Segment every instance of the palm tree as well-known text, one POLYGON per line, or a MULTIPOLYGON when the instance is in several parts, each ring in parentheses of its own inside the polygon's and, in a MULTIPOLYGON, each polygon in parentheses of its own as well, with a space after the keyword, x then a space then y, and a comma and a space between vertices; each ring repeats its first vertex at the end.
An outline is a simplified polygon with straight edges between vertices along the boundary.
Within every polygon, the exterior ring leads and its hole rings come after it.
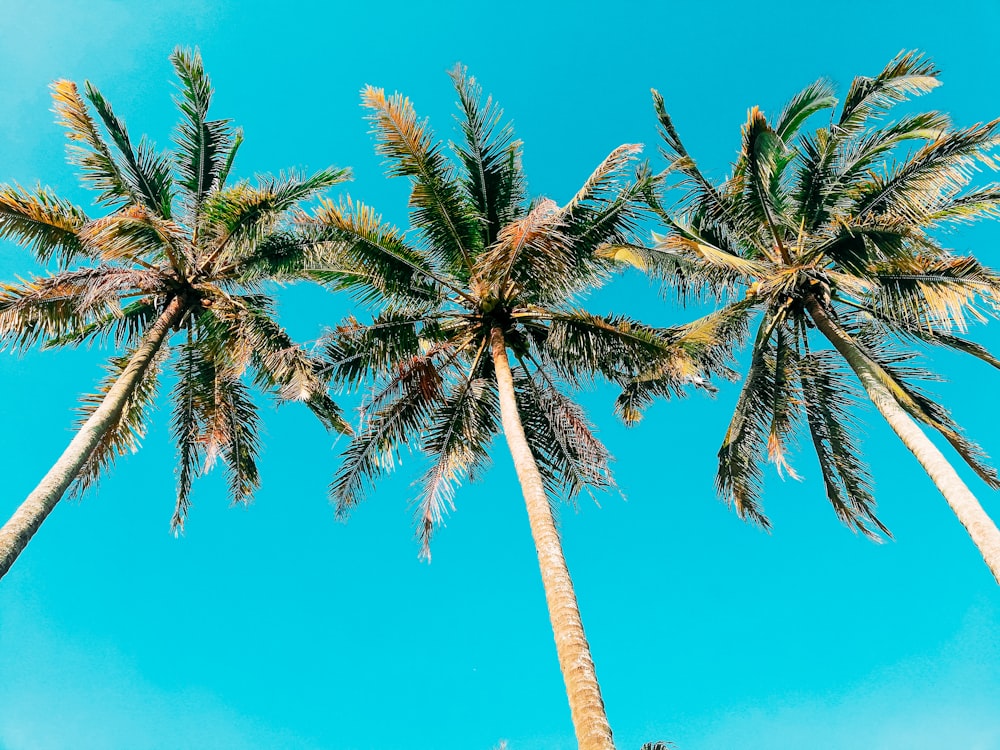
POLYGON ((330 428, 348 431, 315 363, 274 320, 274 300, 261 292, 264 281, 294 278, 305 265, 310 249, 282 220, 300 202, 347 178, 347 171, 329 168, 310 176, 288 175, 226 185, 243 134, 227 120, 207 120, 212 90, 198 53, 178 50, 170 57, 181 83, 174 154, 160 154, 145 138, 134 146, 123 124, 97 89, 86 83, 85 94, 111 140, 103 135, 74 83, 60 80, 53 85, 56 112, 69 133, 71 161, 81 169, 83 184, 97 191, 97 202, 112 209, 107 216, 91 220, 82 210, 44 188, 0 187, 0 236, 30 248, 41 263, 56 262, 57 272, 2 287, 0 294, 0 343, 19 349, 40 343, 47 347, 111 340, 125 353, 110 360, 109 374, 96 393, 84 399, 84 420, 68 447, 0 532, 0 577, 5 573, 70 486, 81 492, 94 483, 116 456, 137 449, 173 333, 182 332, 183 340, 175 347, 172 428, 179 449, 178 490, 172 526, 181 530, 188 507, 192 479, 221 459, 226 464, 232 502, 248 502, 259 482, 256 464, 259 418, 244 376, 249 370, 257 386, 277 392, 279 398, 301 400, 330 428))
MULTIPOLYGON (((795 96, 774 121, 753 107, 743 130, 742 148, 730 177, 715 185, 697 169, 655 91, 654 101, 673 174, 686 192, 677 210, 669 211, 651 197, 668 230, 652 250, 623 246, 607 253, 644 267, 686 293, 707 290, 729 295, 729 304, 715 315, 747 320, 760 315, 746 377, 719 455, 718 490, 740 515, 768 527, 759 499, 765 459, 794 475, 785 458, 789 438, 800 426, 808 434, 818 457, 828 499, 843 522, 870 537, 889 532, 874 514, 871 481, 859 449, 850 407, 858 395, 842 364, 852 370, 866 395, 932 479, 975 542, 1000 583, 1000 532, 946 459, 919 427, 919 422, 939 432, 990 487, 1000 487, 1000 480, 978 447, 964 437, 945 409, 915 385, 914 379, 930 375, 909 364, 915 354, 905 347, 915 341, 968 353, 1000 368, 1000 362, 979 345, 962 337, 970 319, 979 320, 1000 300, 1000 277, 971 257, 954 255, 935 237, 937 228, 998 213, 1000 184, 966 190, 978 164, 995 167, 989 152, 998 142, 1000 120, 959 130, 940 112, 909 114, 889 123, 883 120, 893 105, 938 86, 938 70, 918 53, 899 54, 876 78, 855 78, 838 113, 832 85, 821 79, 795 96), (831 121, 813 132, 802 129, 811 116, 829 110, 831 121), (824 340, 836 350, 815 347, 824 340)), ((621 397, 623 410, 632 421, 639 415, 630 405, 644 394, 645 384, 637 383, 621 397)))
POLYGON ((455 486, 464 477, 486 469, 492 437, 502 429, 523 491, 579 746, 585 750, 614 747, 572 583, 563 554, 552 503, 558 497, 574 498, 581 490, 613 487, 608 451, 595 436, 583 410, 566 395, 566 388, 600 376, 621 384, 656 365, 665 371, 657 383, 664 392, 698 380, 700 372, 686 356, 701 345, 671 343, 683 334, 662 332, 624 317, 598 317, 577 307, 582 295, 607 279, 612 265, 594 252, 606 242, 626 242, 635 230, 637 199, 652 181, 648 170, 640 166, 631 182, 623 178, 639 147, 627 144, 613 151, 563 207, 548 199, 527 200, 519 143, 496 105, 460 67, 451 73, 458 94, 462 137, 451 160, 406 99, 368 86, 363 93, 380 154, 387 158, 389 175, 410 178, 413 239, 407 238, 362 204, 325 202, 310 221, 316 239, 329 242, 329 283, 379 307, 371 324, 350 317, 330 333, 325 348, 333 385, 355 389, 372 377, 375 381, 362 406, 362 422, 330 487, 339 514, 345 517, 403 446, 418 447, 430 459, 415 502, 416 531, 426 556, 433 530, 451 506, 455 486))

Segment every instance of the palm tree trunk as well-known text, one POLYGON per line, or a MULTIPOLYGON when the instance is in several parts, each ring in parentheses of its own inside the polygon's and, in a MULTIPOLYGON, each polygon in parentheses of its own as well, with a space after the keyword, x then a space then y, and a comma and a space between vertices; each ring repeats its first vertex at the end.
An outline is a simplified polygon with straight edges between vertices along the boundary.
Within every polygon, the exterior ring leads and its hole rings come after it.
POLYGON ((580 750, 614 750, 611 729, 606 715, 593 661, 585 635, 571 578, 565 561, 557 528, 539 470, 526 438, 517 407, 512 375, 502 331, 495 327, 491 333, 491 346, 499 392, 502 424, 528 511, 530 525, 537 553, 560 665, 568 695, 572 718, 580 750))
POLYGON ((184 304, 180 298, 174 298, 153 324, 121 375, 110 388, 100 404, 80 428, 58 460, 0 531, 0 579, 6 573, 43 522, 59 501, 100 442, 119 420, 125 406, 148 369, 149 365, 172 327, 179 321, 184 310, 184 304))
POLYGON ((945 457, 898 402, 880 378, 874 365, 835 321, 829 316, 815 297, 811 295, 805 299, 807 309, 821 332, 847 361, 860 380, 870 399, 904 444, 914 455, 943 495, 981 553, 994 578, 1000 583, 1000 531, 945 457))

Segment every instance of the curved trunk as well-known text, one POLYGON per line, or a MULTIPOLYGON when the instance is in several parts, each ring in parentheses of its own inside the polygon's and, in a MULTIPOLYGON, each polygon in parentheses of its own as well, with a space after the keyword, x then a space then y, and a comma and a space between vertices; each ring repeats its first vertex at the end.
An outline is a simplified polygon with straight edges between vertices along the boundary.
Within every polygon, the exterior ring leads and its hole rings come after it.
POLYGON ((572 718, 580 750, 614 750, 611 729, 607 719, 588 643, 585 636, 575 593, 563 553, 557 528, 539 470, 526 438, 517 407, 512 375, 502 333, 498 327, 491 331, 491 345, 499 392, 502 424, 528 511, 530 525, 538 556, 547 603, 556 643, 558 657, 567 690, 572 718))
POLYGON ((996 580, 1000 584, 1000 531, 945 457, 925 434, 914 420, 899 404, 879 377, 876 367, 835 321, 831 319, 816 298, 810 295, 806 300, 806 306, 818 328, 846 360, 858 377, 870 399, 903 443, 913 454, 945 498, 949 505, 969 534, 996 580))
POLYGON ((79 429, 61 456, 0 531, 0 578, 6 573, 43 522, 59 501, 100 442, 119 419, 126 404, 138 385, 170 330, 180 319, 185 307, 179 298, 174 298, 153 324, 121 375, 110 388, 101 403, 79 429))

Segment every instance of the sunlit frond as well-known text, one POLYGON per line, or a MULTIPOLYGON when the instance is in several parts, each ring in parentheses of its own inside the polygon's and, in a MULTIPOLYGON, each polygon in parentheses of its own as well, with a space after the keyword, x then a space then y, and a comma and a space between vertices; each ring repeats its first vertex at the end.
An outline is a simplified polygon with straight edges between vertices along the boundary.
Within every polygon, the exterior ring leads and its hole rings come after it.
POLYGON ((917 51, 900 52, 875 78, 860 76, 854 79, 844 100, 837 127, 841 131, 848 133, 855 132, 865 126, 870 119, 881 117, 892 106, 913 96, 927 93, 941 84, 938 79, 939 71, 933 63, 917 51))
POLYGON ((37 188, 33 193, 15 185, 2 185, 0 189, 0 239, 8 239, 31 248, 39 262, 46 263, 53 259, 63 268, 78 259, 89 257, 89 252, 79 237, 80 229, 88 222, 88 218, 80 208, 59 198, 47 188, 37 188))
POLYGON ((81 241, 90 248, 93 255, 106 262, 145 263, 156 263, 166 258, 178 268, 185 268, 190 260, 189 236, 185 229, 171 221, 157 216, 141 205, 131 205, 113 214, 93 221, 84 226, 79 233, 81 241))
POLYGON ((0 345, 10 345, 19 349, 75 332, 97 319, 120 314, 121 298, 139 294, 155 293, 162 290, 162 280, 157 274, 141 269, 120 268, 104 265, 72 271, 63 271, 53 276, 37 277, 19 284, 0 284, 0 345))
POLYGON ((383 299, 390 303, 424 305, 440 295, 435 288, 438 278, 432 265, 424 254, 408 246, 398 230, 384 221, 373 209, 360 202, 348 201, 338 204, 326 200, 302 226, 317 241, 317 252, 309 272, 312 277, 336 289, 353 292, 361 301, 369 302, 383 299))
POLYGON ((298 204, 315 196, 321 191, 349 178, 349 170, 330 167, 307 176, 296 172, 260 178, 256 186, 244 181, 228 188, 214 192, 205 199, 202 210, 203 219, 210 248, 203 264, 221 263, 226 266, 251 254, 255 244, 261 242, 276 230, 285 213, 298 204))
POLYGON ((55 112, 58 116, 58 123, 68 129, 67 136, 71 142, 69 153, 71 163, 81 168, 84 185, 99 191, 97 202, 112 206, 119 206, 131 202, 138 202, 93 119, 90 115, 75 83, 61 79, 51 85, 55 112))
POLYGON ((824 110, 835 108, 837 101, 832 84, 827 79, 820 79, 802 90, 791 99, 777 119, 774 129, 777 136, 786 142, 796 135, 803 124, 815 114, 824 110))
POLYGON ((387 98, 383 90, 368 86, 362 92, 362 102, 372 113, 369 117, 377 142, 376 151, 389 161, 388 175, 410 177, 412 184, 410 200, 412 224, 428 237, 428 246, 445 269, 466 276, 473 264, 472 249, 481 243, 476 217, 463 199, 461 188, 439 142, 435 143, 425 121, 420 123, 409 99, 397 94, 387 98))

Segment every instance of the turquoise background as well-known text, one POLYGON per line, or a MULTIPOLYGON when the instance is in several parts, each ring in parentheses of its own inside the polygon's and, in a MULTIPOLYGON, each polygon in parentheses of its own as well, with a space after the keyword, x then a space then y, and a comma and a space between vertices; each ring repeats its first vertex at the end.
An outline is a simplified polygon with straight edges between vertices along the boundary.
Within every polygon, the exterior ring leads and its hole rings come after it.
MULTIPOLYGON (((505 738, 512 750, 570 750, 575 744, 523 505, 502 442, 484 482, 463 488, 427 563, 418 562, 408 506, 419 461, 409 458, 344 525, 336 522, 324 494, 344 443, 323 432, 302 407, 265 405, 264 485, 251 508, 227 508, 220 475, 198 483, 185 536, 175 539, 167 530, 175 491, 168 411, 162 407, 140 453, 123 459, 95 493, 60 505, 0 587, 0 746, 3 750, 233 748, 488 750, 505 738)), ((169 52, 177 45, 199 46, 218 91, 212 114, 236 119, 247 134, 235 171, 242 176, 294 167, 352 166, 356 180, 338 193, 364 199, 405 227, 406 184, 384 180, 358 101, 365 83, 405 92, 442 139, 455 137, 449 69, 459 60, 500 100, 524 142, 530 191, 564 202, 612 147, 643 141, 648 158, 658 159, 649 87, 659 88, 689 148, 712 177, 724 177, 749 105, 773 113, 802 86, 825 74, 845 90, 854 74, 874 74, 901 49, 922 48, 942 67, 944 86, 921 101, 966 125, 1000 115, 999 3, 985 0, 947 6, 928 1, 826 4, 705 2, 299 3, 92 0, 88 2, 6 2, 0 33, 0 181, 50 185, 66 198, 90 204, 64 157, 65 136, 54 124, 47 86, 55 78, 92 79, 131 127, 167 147, 175 119, 169 52)), ((880 513, 896 540, 877 546, 841 527, 825 499, 815 460, 804 443, 792 460, 805 481, 782 481, 768 468, 765 504, 775 527, 771 536, 741 522, 713 495, 714 458, 738 392, 726 384, 714 400, 699 397, 656 405, 640 427, 627 431, 611 416, 612 389, 600 387, 582 397, 614 455, 622 493, 561 511, 564 542, 619 749, 665 738, 683 750, 1000 748, 1000 590, 933 485, 869 408, 864 446, 876 479, 880 513)), ((105 350, 0 354, 1 517, 9 516, 68 442, 77 398, 98 382, 105 350)), ((933 387, 973 437, 1000 458, 996 395, 1000 374, 983 363, 934 352, 927 362, 949 379, 933 387)), ((299 285, 281 291, 282 320, 297 338, 311 341, 350 310, 348 300, 299 285)), ((692 317, 632 274, 594 296, 588 307, 665 323, 692 317)), ((996 222, 953 233, 950 245, 997 267, 1000 226, 996 222)), ((26 252, 6 243, 0 246, 0 280, 38 271, 26 252)), ((992 517, 1000 518, 998 495, 960 468, 992 517)), ((973 331, 978 340, 1000 351, 1000 323, 973 331)))

